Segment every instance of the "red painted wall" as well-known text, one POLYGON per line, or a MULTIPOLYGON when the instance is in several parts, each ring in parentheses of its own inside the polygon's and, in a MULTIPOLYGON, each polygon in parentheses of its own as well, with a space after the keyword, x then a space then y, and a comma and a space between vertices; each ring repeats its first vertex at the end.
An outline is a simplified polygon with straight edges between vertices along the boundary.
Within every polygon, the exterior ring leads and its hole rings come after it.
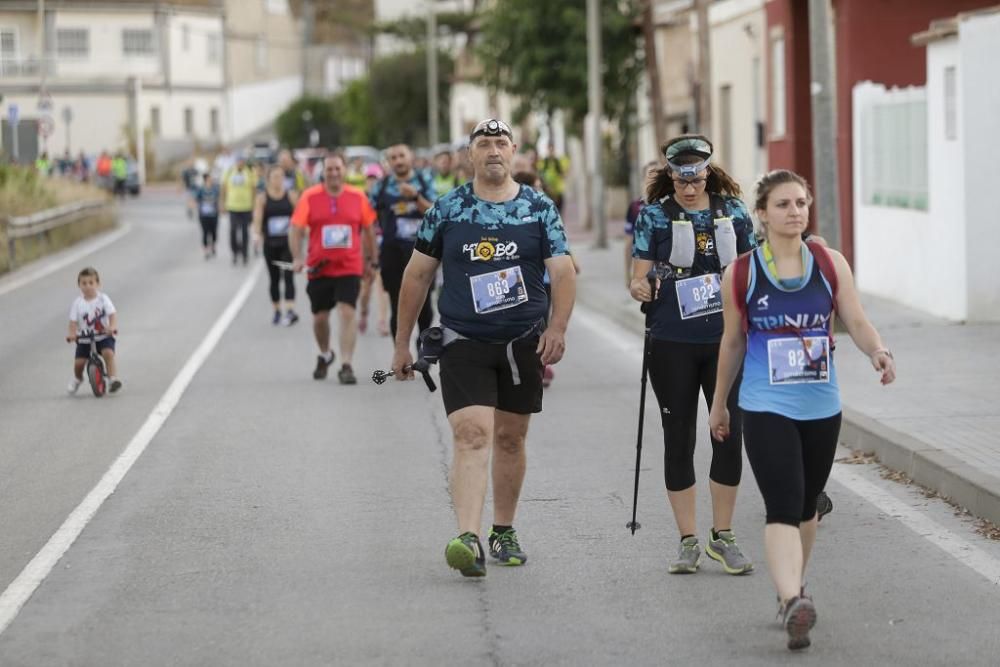
POLYGON ((915 33, 927 30, 931 20, 952 17, 961 12, 996 4, 998 0, 833 0, 835 23, 837 67, 838 161, 841 219, 841 246, 849 261, 853 258, 852 88, 856 83, 868 80, 890 86, 926 85, 926 49, 910 44, 910 37, 915 33))

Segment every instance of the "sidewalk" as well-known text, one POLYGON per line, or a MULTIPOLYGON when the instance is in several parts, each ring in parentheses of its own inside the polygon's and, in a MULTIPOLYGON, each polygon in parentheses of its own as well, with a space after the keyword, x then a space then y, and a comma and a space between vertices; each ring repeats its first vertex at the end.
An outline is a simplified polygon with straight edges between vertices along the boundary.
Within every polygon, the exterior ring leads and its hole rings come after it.
MULTIPOLYGON (((882 463, 967 508, 973 514, 1000 524, 1000 357, 993 348, 1000 342, 1000 324, 953 324, 888 301, 861 295, 866 313, 894 354, 899 378, 887 387, 882 387, 867 358, 857 350, 846 333, 838 333, 837 365, 843 405, 842 442, 850 448, 876 454, 882 463)), ((622 224, 609 222, 609 249, 595 250, 589 234, 570 228, 571 246, 581 265, 576 301, 643 335, 644 321, 637 304, 629 297, 625 284, 622 224)))

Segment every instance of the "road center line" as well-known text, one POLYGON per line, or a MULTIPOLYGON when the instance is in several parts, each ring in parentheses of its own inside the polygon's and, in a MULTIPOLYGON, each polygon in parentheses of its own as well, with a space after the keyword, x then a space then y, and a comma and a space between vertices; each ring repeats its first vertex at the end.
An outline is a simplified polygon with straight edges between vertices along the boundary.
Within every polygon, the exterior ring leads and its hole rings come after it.
MULTIPOLYGON (((835 481, 891 517, 899 521, 921 537, 927 540, 995 585, 1000 585, 1000 560, 936 522, 930 519, 891 494, 865 479, 861 475, 842 466, 835 465, 831 475, 835 481)), ((637 369, 642 357, 642 338, 609 318, 578 304, 574 307, 573 322, 580 324, 635 361, 637 369)))
POLYGON ((96 485, 73 511, 43 547, 0 596, 0 633, 4 632, 31 596, 78 537, 106 499, 112 494, 171 414, 197 372, 212 352, 245 303, 261 274, 258 266, 250 273, 224 311, 216 321, 198 347, 184 365, 129 443, 96 485))

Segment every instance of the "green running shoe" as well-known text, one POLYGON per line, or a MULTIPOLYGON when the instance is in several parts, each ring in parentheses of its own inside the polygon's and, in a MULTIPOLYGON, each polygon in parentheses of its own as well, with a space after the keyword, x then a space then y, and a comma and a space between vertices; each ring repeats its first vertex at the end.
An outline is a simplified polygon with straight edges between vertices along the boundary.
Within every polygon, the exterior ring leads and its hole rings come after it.
POLYGON ((498 561, 500 565, 517 566, 525 564, 527 560, 527 556, 522 550, 519 544, 515 530, 511 529, 501 533, 497 533, 491 528, 488 541, 491 556, 498 561))
POLYGON ((754 567, 751 561, 744 556, 736 542, 734 533, 729 530, 718 531, 718 539, 711 539, 711 532, 705 552, 709 557, 721 563, 726 573, 733 575, 740 575, 747 574, 753 571, 754 567))
POLYGON ((701 548, 697 537, 692 536, 684 539, 680 542, 677 559, 669 565, 668 572, 672 574, 686 574, 695 573, 699 566, 701 555, 701 548))
POLYGON ((448 542, 445 553, 447 563, 451 568, 459 570, 462 575, 468 577, 481 577, 486 575, 485 556, 484 551, 478 537, 470 532, 466 532, 448 542))

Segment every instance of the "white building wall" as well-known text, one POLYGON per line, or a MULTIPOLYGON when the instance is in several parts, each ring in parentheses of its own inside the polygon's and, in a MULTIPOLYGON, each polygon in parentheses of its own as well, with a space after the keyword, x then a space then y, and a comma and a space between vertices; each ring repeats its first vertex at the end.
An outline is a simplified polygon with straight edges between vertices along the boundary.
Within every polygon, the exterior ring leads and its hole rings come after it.
POLYGON ((711 62, 712 132, 710 138, 714 143, 718 162, 740 185, 747 200, 752 199, 752 188, 758 177, 766 168, 766 148, 757 145, 757 123, 763 120, 763 75, 761 70, 765 46, 766 18, 763 0, 726 0, 711 5, 709 9, 711 62), (729 103, 729 125, 725 128, 722 98, 722 87, 728 87, 729 103))
POLYGON ((224 83, 223 63, 224 59, 223 24, 220 16, 202 16, 190 14, 176 14, 171 16, 168 24, 169 38, 171 81, 172 85, 197 85, 222 87, 224 83), (212 61, 209 54, 209 42, 213 37, 217 44, 216 59, 212 61), (184 48, 185 33, 187 34, 188 46, 184 48))
MULTIPOLYGON (((113 150, 126 148, 124 128, 128 122, 128 98, 124 92, 119 94, 114 93, 98 94, 58 94, 53 96, 54 112, 54 132, 47 142, 47 149, 50 155, 62 155, 67 147, 67 129, 62 117, 62 109, 69 106, 73 111, 73 119, 70 125, 69 147, 75 156, 81 149, 91 155, 105 149, 113 150)), ((5 93, 3 104, 4 111, 9 103, 16 103, 21 110, 22 119, 37 118, 37 94, 9 94, 5 93)), ((41 151, 41 139, 38 143, 41 151)))
POLYGON ((83 12, 59 11, 55 13, 51 47, 58 60, 57 76, 61 78, 112 78, 121 80, 129 76, 152 76, 160 73, 159 45, 156 27, 152 12, 83 12), (57 51, 57 30, 74 28, 87 29, 89 33, 89 55, 81 58, 59 57, 57 51), (152 31, 154 48, 150 55, 124 55, 122 31, 127 28, 152 31))
POLYGON ((303 93, 303 81, 301 76, 286 77, 231 88, 228 92, 228 107, 230 116, 225 132, 225 142, 246 136, 271 122, 290 104, 303 93))
MULTIPOLYGON (((1000 80, 997 69, 1000 58, 1000 13, 967 19, 960 23, 958 45, 958 139, 954 144, 964 152, 963 179, 958 190, 942 190, 941 198, 950 203, 955 199, 951 193, 964 191, 965 207, 963 216, 967 230, 965 235, 968 311, 965 318, 972 321, 1000 321, 1000 270, 996 267, 1000 253, 1000 235, 997 228, 996 196, 1000 171, 997 165, 997 156, 1000 151, 1000 80)), ((947 169, 951 165, 946 162, 940 168, 947 169)))

